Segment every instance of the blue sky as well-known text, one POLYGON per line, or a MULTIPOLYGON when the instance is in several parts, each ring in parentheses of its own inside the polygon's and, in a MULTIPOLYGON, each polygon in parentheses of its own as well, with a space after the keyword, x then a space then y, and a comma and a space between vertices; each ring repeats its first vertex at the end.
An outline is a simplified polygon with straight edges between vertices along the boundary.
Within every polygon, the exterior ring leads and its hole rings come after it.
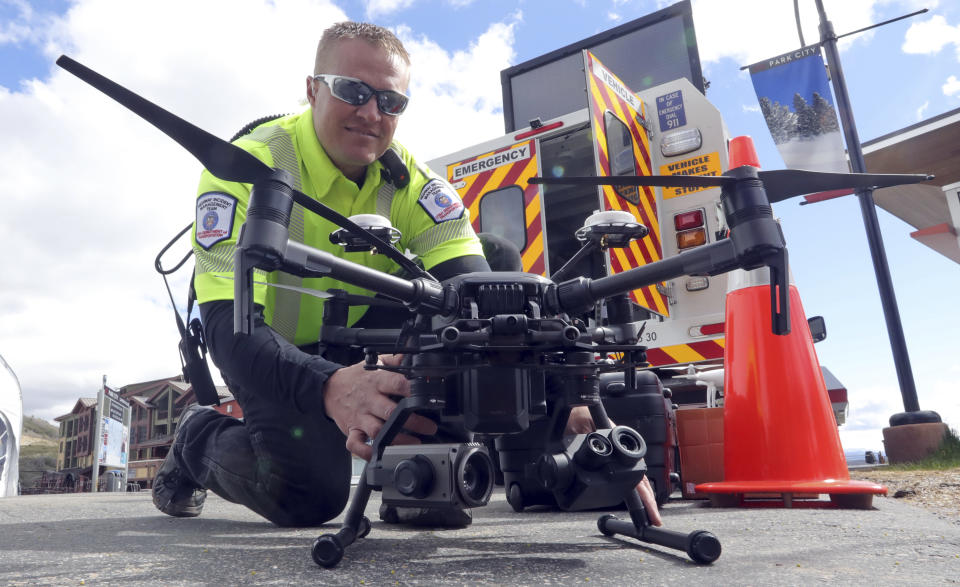
MULTIPOLYGON (((499 71, 662 8, 670 2, 561 0, 546 1, 396 0, 325 2, 307 0, 168 2, 105 0, 41 1, 0 0, 0 151, 0 175, 6 183, 0 230, 5 244, 19 252, 0 261, 0 352, 21 378, 26 413, 50 419, 69 410, 77 397, 94 395, 104 373, 114 387, 178 372, 175 329, 160 278, 151 269, 157 250, 190 219, 199 166, 191 158, 145 124, 52 65, 63 51, 222 137, 258 116, 302 108, 303 86, 319 31, 338 19, 371 20, 397 30, 413 56, 412 100, 397 135, 423 161, 496 137, 502 132, 499 71)), ((846 447, 882 449, 880 428, 902 407, 859 206, 852 197, 800 208, 795 200, 775 205, 787 238, 792 268, 807 314, 826 316, 829 338, 816 346, 820 359, 850 389, 850 420, 840 433, 846 447)), ((861 139, 867 141, 960 106, 960 7, 954 1, 825 0, 826 11, 840 34, 926 7, 931 12, 843 40, 841 58, 861 139)), ((694 21, 709 98, 720 110, 732 135, 753 135, 764 169, 784 166, 764 125, 749 76, 740 67, 799 47, 792 0, 694 0, 694 21)), ((960 331, 960 312, 952 302, 960 288, 960 266, 909 238, 912 228, 881 210, 879 216, 922 408, 938 410, 954 428, 960 427, 960 400, 954 390, 960 369, 950 334, 960 331)), ((800 0, 806 43, 818 39, 814 0, 800 0)))

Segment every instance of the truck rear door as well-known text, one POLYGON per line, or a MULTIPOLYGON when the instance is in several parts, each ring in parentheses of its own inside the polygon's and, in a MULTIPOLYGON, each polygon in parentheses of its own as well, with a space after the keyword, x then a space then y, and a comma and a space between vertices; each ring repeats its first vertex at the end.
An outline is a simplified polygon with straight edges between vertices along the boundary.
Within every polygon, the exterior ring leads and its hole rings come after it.
MULTIPOLYGON (((583 53, 590 118, 593 131, 593 144, 596 176, 649 175, 653 173, 649 140, 642 124, 644 105, 625 84, 586 49, 583 53)), ((597 188, 601 209, 628 211, 651 231, 646 238, 631 242, 629 248, 609 249, 607 261, 610 273, 614 274, 658 261, 663 258, 655 188, 626 186, 603 186, 597 188)), ((633 290, 629 295, 635 303, 660 316, 669 316, 668 301, 656 284, 633 290)))

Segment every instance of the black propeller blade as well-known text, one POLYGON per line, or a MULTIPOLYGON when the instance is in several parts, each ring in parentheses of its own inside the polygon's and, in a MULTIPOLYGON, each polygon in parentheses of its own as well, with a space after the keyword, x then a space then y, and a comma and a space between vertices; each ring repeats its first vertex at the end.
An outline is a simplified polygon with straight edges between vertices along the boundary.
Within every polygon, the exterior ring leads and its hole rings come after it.
MULTIPOLYGON (((922 174, 864 174, 819 172, 789 169, 756 172, 758 178, 763 182, 769 202, 774 203, 799 195, 834 190, 853 188, 876 188, 915 183, 930 180, 934 176, 922 174)), ((533 177, 528 181, 535 184, 641 186, 682 187, 701 188, 734 184, 739 179, 728 176, 715 176, 659 175, 641 176, 627 175, 610 177, 533 177)))
POLYGON ((770 203, 778 202, 795 196, 833 190, 865 188, 878 188, 917 183, 933 179, 933 175, 919 174, 888 174, 820 172, 792 169, 780 169, 782 170, 760 171, 757 175, 763 182, 770 203))
POLYGON ((192 154, 214 175, 223 180, 244 183, 253 183, 272 172, 268 166, 251 154, 201 129, 143 98, 63 54, 55 63, 61 67, 102 92, 135 113, 174 140, 192 154))
POLYGON ((531 177, 528 183, 551 185, 601 185, 667 187, 714 187, 736 182, 735 178, 722 176, 655 175, 645 176, 625 175, 610 177, 598 177, 594 176, 586 177, 531 177))

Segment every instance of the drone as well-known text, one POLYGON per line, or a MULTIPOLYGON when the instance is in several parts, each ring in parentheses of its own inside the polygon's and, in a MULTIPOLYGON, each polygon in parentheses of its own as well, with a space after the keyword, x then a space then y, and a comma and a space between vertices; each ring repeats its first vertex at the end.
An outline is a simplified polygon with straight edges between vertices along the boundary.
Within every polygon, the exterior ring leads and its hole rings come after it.
MULTIPOLYGON (((928 180, 928 175, 823 173, 798 170, 761 171, 747 164, 717 176, 644 176, 531 178, 532 183, 683 187, 721 187, 721 200, 729 231, 728 237, 669 258, 609 276, 591 279, 560 270, 554 277, 509 271, 464 274, 440 283, 397 251, 386 231, 369 231, 292 187, 288 173, 270 167, 249 153, 189 123, 64 55, 57 64, 143 118, 186 149, 221 180, 252 184, 250 202, 234 256, 234 332, 242 336, 253 331, 253 270, 281 271, 302 277, 328 276, 381 294, 405 307, 411 315, 400 329, 365 332, 345 327, 346 308, 355 301, 343 291, 326 292, 322 338, 364 349, 366 369, 390 369, 410 379, 411 395, 402 399, 372 443, 373 452, 337 532, 318 536, 311 548, 312 559, 326 569, 340 563, 346 548, 372 531, 364 511, 373 490, 381 491, 384 505, 423 507, 479 507, 487 504, 493 489, 495 468, 486 446, 473 441, 403 446, 390 446, 409 415, 421 412, 495 442, 509 503, 517 510, 544 493, 564 512, 627 506, 628 520, 604 513, 596 523, 603 536, 621 535, 685 552, 695 563, 710 564, 721 555, 720 541, 709 531, 678 532, 651 526, 636 487, 645 475, 645 440, 629 426, 614 426, 601 401, 598 382, 602 373, 622 372, 627 389, 634 385, 635 370, 646 365, 627 291, 684 275, 717 275, 736 269, 770 268, 771 328, 777 335, 789 334, 788 257, 783 235, 770 204, 798 195, 842 188, 885 187, 928 180), (398 263, 412 275, 408 280, 369 269, 289 239, 290 214, 294 203, 343 227, 356 247, 357 238, 398 263), (565 423, 572 407, 587 406, 597 428, 589 434, 564 435, 565 423), (379 352, 401 353, 406 357, 400 366, 378 365, 379 352), (582 319, 605 304, 606 323, 582 319)), ((646 229, 617 217, 601 217, 581 235, 585 250, 644 236, 646 229)))

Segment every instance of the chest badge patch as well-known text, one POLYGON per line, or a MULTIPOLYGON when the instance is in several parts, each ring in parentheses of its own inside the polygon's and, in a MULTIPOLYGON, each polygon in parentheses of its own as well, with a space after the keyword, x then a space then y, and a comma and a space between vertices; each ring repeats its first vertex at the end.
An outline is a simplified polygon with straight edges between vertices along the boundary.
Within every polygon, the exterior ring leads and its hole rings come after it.
POLYGON ((202 247, 207 250, 217 243, 229 238, 232 233, 235 212, 237 203, 237 199, 228 194, 220 192, 209 192, 200 196, 197 201, 195 232, 196 242, 202 247))
POLYGON ((446 182, 439 179, 433 179, 426 184, 421 191, 418 202, 436 223, 462 218, 464 206, 457 192, 446 182))

